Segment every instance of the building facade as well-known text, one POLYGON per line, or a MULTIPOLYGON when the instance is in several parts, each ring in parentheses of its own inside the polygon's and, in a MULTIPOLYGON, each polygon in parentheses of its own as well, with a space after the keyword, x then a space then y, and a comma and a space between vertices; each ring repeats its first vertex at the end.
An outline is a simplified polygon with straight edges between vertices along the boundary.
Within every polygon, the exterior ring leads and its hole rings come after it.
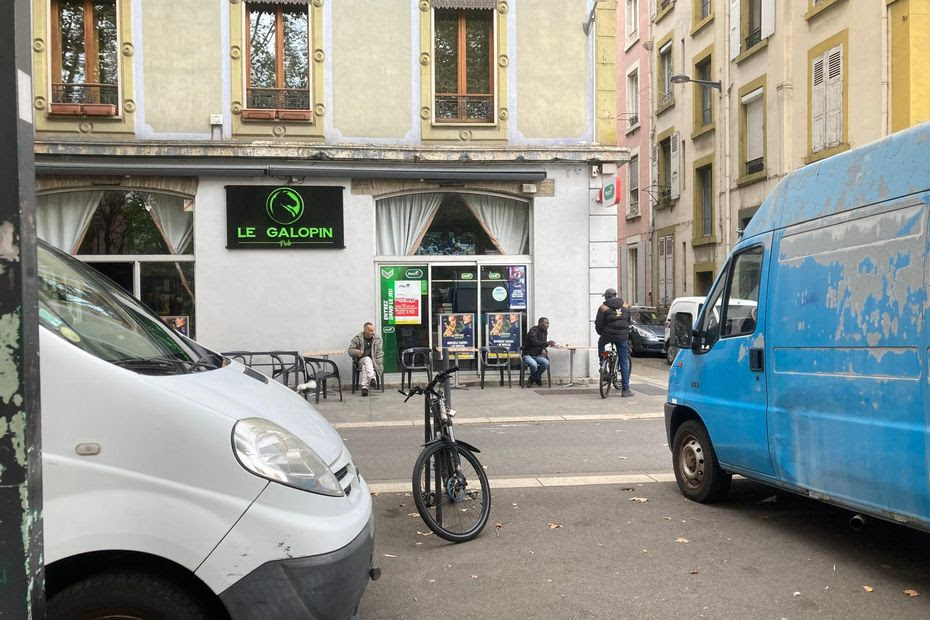
POLYGON ((681 295, 705 295, 733 244, 760 204, 784 175, 797 168, 930 119, 928 56, 918 51, 930 35, 927 2, 911 0, 860 2, 853 0, 806 0, 793 3, 768 0, 655 0, 644 10, 649 11, 653 70, 651 165, 653 274, 649 283, 660 306, 681 295))
MULTIPOLYGON (((385 342, 387 372, 397 370, 401 349, 500 345, 518 348, 521 335, 542 314, 551 318, 553 339, 581 346, 593 342, 592 318, 604 288, 618 284, 617 206, 596 202, 604 184, 629 157, 617 143, 616 2, 600 0, 307 0, 182 2, 163 0, 34 0, 33 34, 39 234, 43 239, 95 266, 174 324, 215 350, 343 350, 365 321, 374 321, 385 342)), ((553 375, 568 375, 568 353, 552 353, 553 375)), ((593 357, 582 351, 574 366, 578 373, 593 366, 593 357)), ((465 368, 477 369, 475 352, 460 354, 465 368)), ((349 378, 347 357, 336 358, 349 378)))

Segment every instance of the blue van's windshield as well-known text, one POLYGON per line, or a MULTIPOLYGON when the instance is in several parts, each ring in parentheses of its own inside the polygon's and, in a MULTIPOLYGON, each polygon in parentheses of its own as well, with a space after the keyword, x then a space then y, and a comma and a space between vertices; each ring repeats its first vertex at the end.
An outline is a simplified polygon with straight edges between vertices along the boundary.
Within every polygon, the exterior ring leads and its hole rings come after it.
POLYGON ((196 350, 131 296, 117 286, 78 261, 41 243, 38 247, 38 275, 37 282, 40 324, 76 346, 100 358, 143 374, 176 374, 214 366, 198 360, 200 356, 196 350))

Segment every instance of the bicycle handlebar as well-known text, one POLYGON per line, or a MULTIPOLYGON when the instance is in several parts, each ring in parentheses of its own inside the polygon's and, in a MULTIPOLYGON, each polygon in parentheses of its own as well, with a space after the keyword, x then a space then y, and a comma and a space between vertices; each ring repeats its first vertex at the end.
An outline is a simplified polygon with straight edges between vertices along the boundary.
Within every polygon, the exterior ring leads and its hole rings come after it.
POLYGON ((406 397, 404 403, 406 402, 415 395, 423 394, 433 390, 436 385, 450 376, 455 372, 459 370, 459 366, 453 366, 445 370, 439 372, 428 385, 424 387, 416 386, 411 387, 408 391, 399 390, 397 391, 406 397))

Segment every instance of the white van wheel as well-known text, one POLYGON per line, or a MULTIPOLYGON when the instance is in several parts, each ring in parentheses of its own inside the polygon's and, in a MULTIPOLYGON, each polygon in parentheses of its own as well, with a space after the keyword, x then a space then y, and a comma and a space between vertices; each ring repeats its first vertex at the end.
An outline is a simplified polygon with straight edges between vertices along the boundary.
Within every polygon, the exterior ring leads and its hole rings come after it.
POLYGON ((48 600, 48 620, 101 620, 106 619, 175 620, 181 618, 193 620, 204 620, 214 617, 195 595, 171 580, 149 572, 129 569, 91 575, 66 587, 48 600))
POLYGON ((728 492, 732 476, 723 471, 719 466, 714 449, 704 425, 699 420, 688 420, 681 425, 676 432, 673 444, 673 466, 679 488, 687 498, 702 503, 710 503, 724 498, 728 492))

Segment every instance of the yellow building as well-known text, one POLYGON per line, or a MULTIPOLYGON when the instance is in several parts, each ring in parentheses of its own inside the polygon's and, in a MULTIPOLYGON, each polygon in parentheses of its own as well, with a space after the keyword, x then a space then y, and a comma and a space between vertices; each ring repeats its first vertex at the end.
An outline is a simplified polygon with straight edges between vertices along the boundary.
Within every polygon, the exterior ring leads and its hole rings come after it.
POLYGON ((930 1, 807 0, 790 2, 770 0, 661 0, 652 3, 653 115, 654 274, 653 284, 659 301, 685 295, 704 295, 742 228, 778 181, 791 170, 930 119, 930 56, 924 52, 930 36, 930 1))
MULTIPOLYGON (((376 320, 389 355, 388 372, 398 367, 400 348, 445 346, 437 328, 447 314, 471 314, 472 347, 491 344, 485 320, 490 313, 513 312, 523 332, 545 313, 562 342, 589 343, 595 305, 606 287, 617 287, 616 205, 596 201, 628 154, 616 141, 616 4, 615 0, 297 0, 194 2, 175 0, 34 0, 33 40, 40 236, 94 265, 164 315, 216 349, 341 349, 366 320, 376 320), (394 288, 398 274, 419 285, 394 288)), ((553 355, 553 374, 569 374, 568 355, 553 355)), ((574 367, 587 368, 584 351, 574 367)), ((474 352, 464 363, 477 368, 474 352)))

